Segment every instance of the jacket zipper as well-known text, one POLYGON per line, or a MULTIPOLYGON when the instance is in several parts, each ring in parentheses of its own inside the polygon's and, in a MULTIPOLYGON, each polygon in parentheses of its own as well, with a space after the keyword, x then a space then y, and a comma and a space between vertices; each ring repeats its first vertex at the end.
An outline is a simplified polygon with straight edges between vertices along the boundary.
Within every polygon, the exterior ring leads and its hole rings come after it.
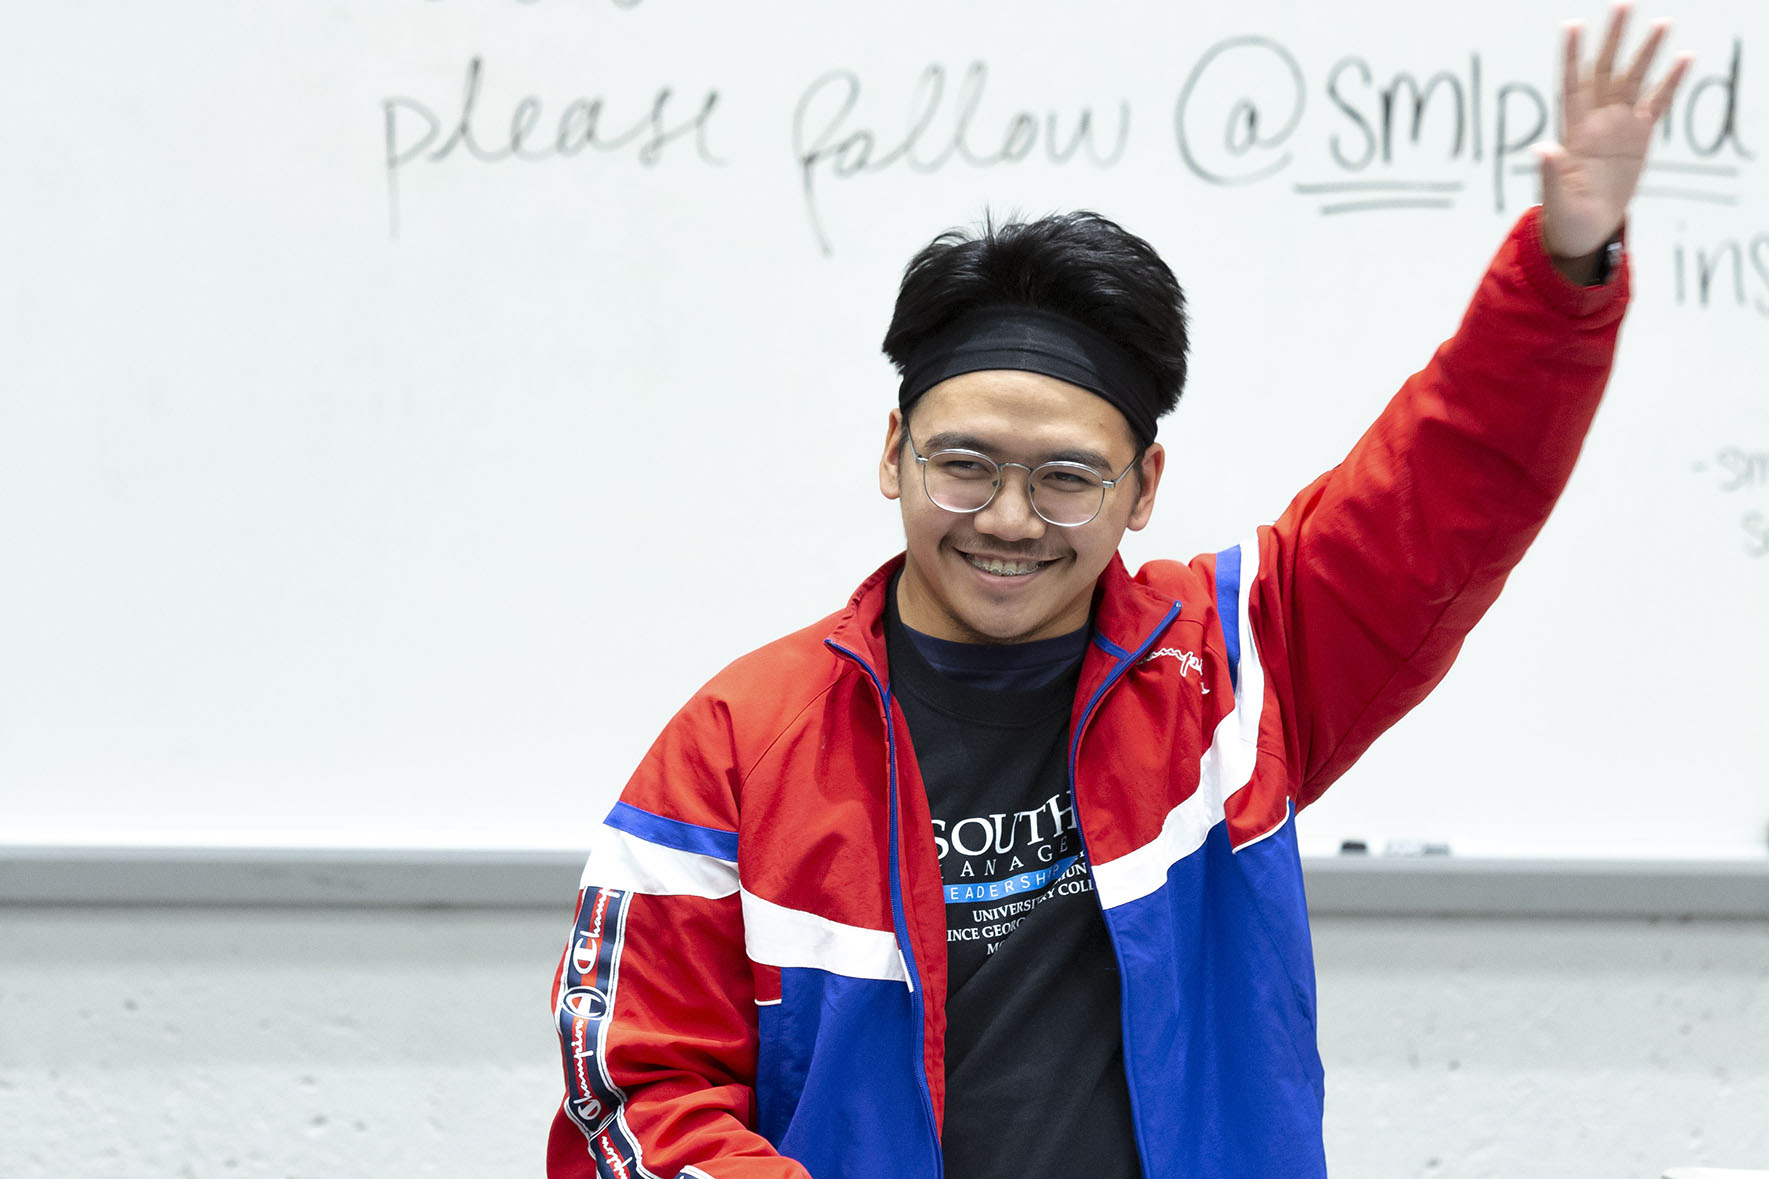
MULTIPOLYGON (((1080 837, 1091 875, 1095 862, 1082 821, 1081 807, 1076 792, 1076 773, 1080 743, 1090 722, 1106 694, 1172 624, 1182 610, 1182 603, 1176 601, 1158 625, 1151 630, 1137 647, 1129 652, 1116 664, 1093 694, 1083 711, 1081 719, 1071 738, 1069 757, 1069 778, 1076 829, 1080 837)), ((1120 967, 1120 1023, 1127 1091, 1132 1105, 1132 1125, 1142 1173, 1146 1176, 1150 1174, 1141 1121, 1137 1111, 1138 1095, 1130 1070, 1128 1014, 1129 1008, 1127 989, 1117 940, 1095 887, 1094 895, 1120 967)))
POLYGON ((934 1179, 943 1179, 943 1155, 940 1147, 926 1067, 924 991, 908 933, 900 857, 901 842, 898 774, 894 730, 891 718, 889 692, 871 665, 857 653, 830 639, 824 639, 827 646, 852 660, 864 671, 878 698, 886 737, 889 790, 890 889, 894 931, 907 976, 914 1023, 915 1067, 929 1139, 933 1143, 934 1179))

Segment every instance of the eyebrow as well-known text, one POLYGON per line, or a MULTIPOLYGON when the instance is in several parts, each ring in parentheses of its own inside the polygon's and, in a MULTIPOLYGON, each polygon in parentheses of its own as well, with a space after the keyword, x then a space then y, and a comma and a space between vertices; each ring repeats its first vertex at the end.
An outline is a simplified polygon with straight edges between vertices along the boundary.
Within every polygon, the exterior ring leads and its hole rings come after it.
MULTIPOLYGON (((975 436, 953 431, 936 434, 918 443, 925 454, 931 454, 939 450, 956 449, 972 450, 995 457, 995 452, 987 442, 975 436)), ((1097 451, 1079 448, 1069 448, 1045 453, 1033 466, 1052 461, 1063 461, 1079 463, 1109 474, 1118 469, 1108 457, 1097 451)))

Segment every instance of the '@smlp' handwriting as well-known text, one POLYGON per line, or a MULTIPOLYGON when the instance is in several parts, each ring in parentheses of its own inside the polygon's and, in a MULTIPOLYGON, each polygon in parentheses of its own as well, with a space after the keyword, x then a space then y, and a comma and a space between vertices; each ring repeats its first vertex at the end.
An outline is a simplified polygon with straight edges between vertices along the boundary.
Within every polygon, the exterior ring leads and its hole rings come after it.
POLYGON ((807 214, 815 237, 824 254, 833 252, 817 203, 817 183, 821 176, 843 180, 896 167, 932 174, 955 162, 978 167, 1017 163, 1035 155, 1059 165, 1079 159, 1107 169, 1122 159, 1128 140, 1131 107, 1123 101, 1097 118, 1091 106, 1066 111, 1020 108, 978 124, 978 111, 988 86, 989 67, 981 61, 970 64, 947 111, 947 71, 937 63, 926 66, 918 76, 908 117, 900 127, 884 130, 859 123, 854 116, 863 96, 863 80, 852 70, 832 70, 813 81, 799 97, 793 116, 793 137, 807 214))
POLYGON ((705 91, 693 113, 684 119, 673 115, 674 90, 665 84, 656 90, 645 109, 635 117, 632 104, 619 105, 620 115, 610 115, 610 100, 601 96, 576 97, 550 113, 537 96, 525 95, 512 106, 506 123, 478 116, 483 60, 475 56, 468 64, 461 98, 445 133, 443 120, 428 104, 411 97, 391 97, 383 101, 386 181, 390 236, 398 237, 400 205, 398 183, 402 170, 417 164, 438 164, 457 154, 484 163, 494 164, 514 160, 533 163, 567 159, 588 151, 611 153, 631 149, 634 158, 645 167, 660 163, 669 144, 692 136, 696 156, 705 164, 721 164, 708 143, 708 128, 720 100, 717 89, 705 91))
MULTIPOLYGON (((1466 189, 1469 170, 1486 171, 1495 212, 1508 207, 1512 178, 1536 175, 1538 166, 1528 148, 1550 133, 1553 93, 1525 81, 1492 82, 1480 53, 1469 53, 1465 65, 1422 72, 1380 64, 1363 55, 1343 55, 1313 84, 1297 56, 1281 42, 1263 36, 1225 38, 1205 51, 1187 74, 1175 105, 1174 132, 1179 155, 1192 174, 1213 185, 1247 185, 1273 179, 1296 164, 1298 149, 1312 141, 1330 162, 1324 172, 1292 181, 1295 195, 1319 199, 1322 215, 1402 208, 1449 209, 1466 189)), ((1680 146, 1693 162, 1653 161, 1640 197, 1737 205, 1738 194, 1727 190, 1738 177, 1738 164, 1756 158, 1742 138, 1738 112, 1744 60, 1742 40, 1736 38, 1722 71, 1688 81, 1662 126, 1665 145, 1680 146)))

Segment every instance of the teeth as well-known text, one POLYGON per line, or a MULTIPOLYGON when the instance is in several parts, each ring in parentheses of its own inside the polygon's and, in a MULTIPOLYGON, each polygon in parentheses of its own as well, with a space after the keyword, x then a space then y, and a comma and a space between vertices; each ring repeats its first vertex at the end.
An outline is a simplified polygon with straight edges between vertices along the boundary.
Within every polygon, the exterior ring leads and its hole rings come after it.
POLYGON ((973 566, 995 575, 1012 576, 1021 576, 1030 574, 1039 568, 1040 563, 1035 561, 1021 562, 1009 562, 996 559, 985 559, 974 557, 967 558, 973 566))

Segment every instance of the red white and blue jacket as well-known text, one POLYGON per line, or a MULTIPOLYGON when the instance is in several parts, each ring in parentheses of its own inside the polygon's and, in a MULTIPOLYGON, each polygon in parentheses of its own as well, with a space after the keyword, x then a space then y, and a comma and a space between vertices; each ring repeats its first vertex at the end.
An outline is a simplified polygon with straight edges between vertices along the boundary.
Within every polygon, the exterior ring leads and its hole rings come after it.
MULTIPOLYGON (((1102 576, 1072 716, 1070 762, 1074 807, 1121 974, 1125 1060, 1140 1156, 1148 1179, 1324 1176, 1314 976, 1294 818, 1444 675, 1469 629, 1489 606, 1565 484, 1606 380, 1628 287, 1625 271, 1598 289, 1572 286, 1551 267, 1532 211, 1506 240, 1455 336, 1403 387, 1350 454, 1241 545, 1187 563, 1153 562, 1132 577, 1116 559, 1102 576)), ((946 916, 929 809, 884 655, 883 598, 895 561, 865 581, 843 611, 734 662, 695 696, 661 734, 592 841, 573 931, 553 987, 567 1089, 548 1144, 551 1176, 918 1179, 941 1177, 946 916)))

